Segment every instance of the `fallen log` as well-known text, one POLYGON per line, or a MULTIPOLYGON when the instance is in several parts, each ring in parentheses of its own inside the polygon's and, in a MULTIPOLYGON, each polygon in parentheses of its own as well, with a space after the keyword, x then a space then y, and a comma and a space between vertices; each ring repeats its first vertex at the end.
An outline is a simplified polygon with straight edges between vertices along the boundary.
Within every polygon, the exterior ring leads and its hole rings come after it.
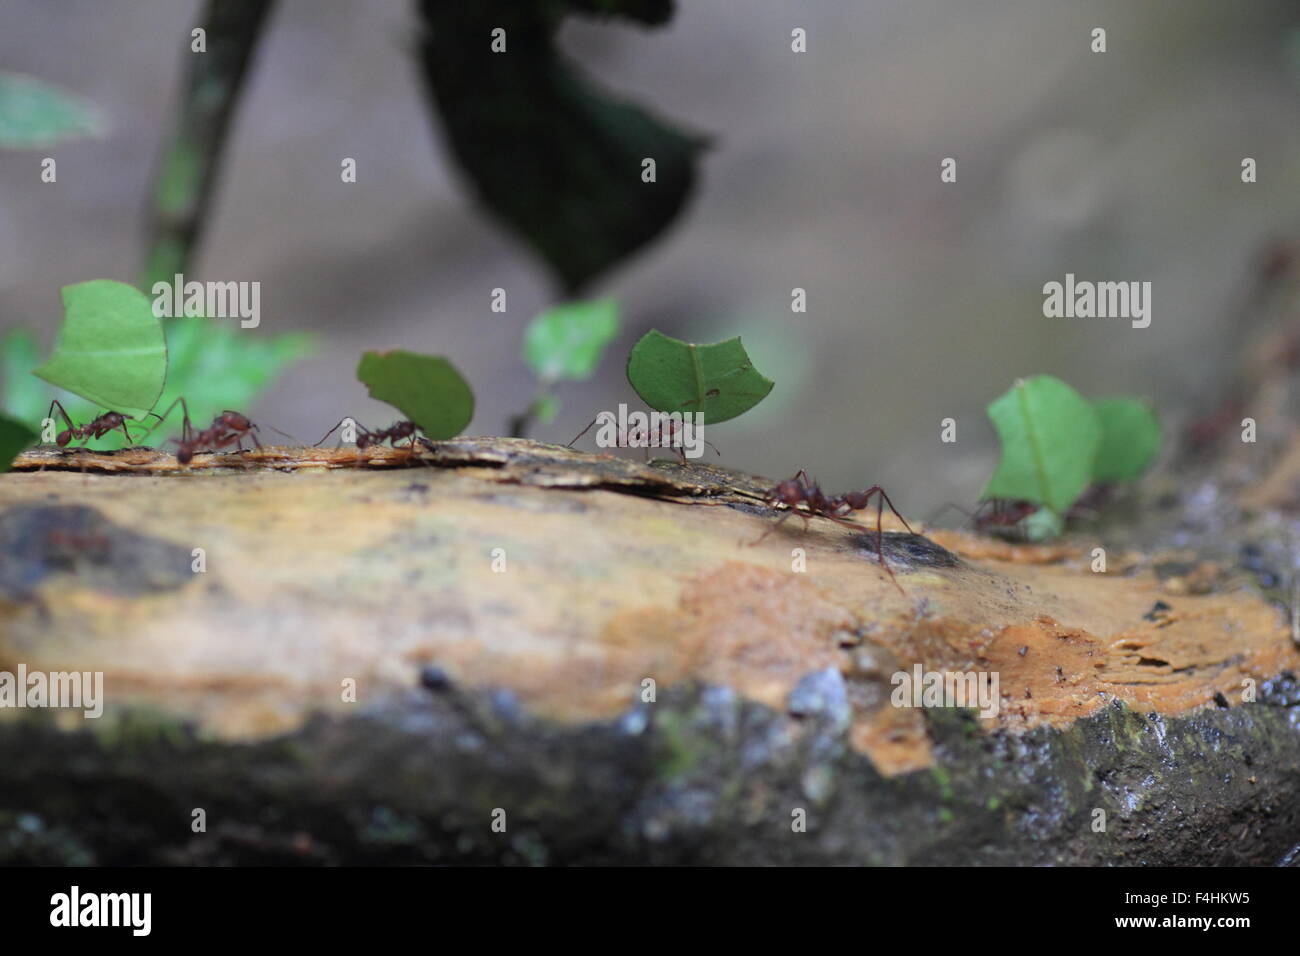
POLYGON ((763 503, 770 481, 704 465, 626 460, 516 439, 456 439, 407 450, 265 449, 245 455, 197 456, 189 469, 147 448, 109 454, 37 448, 0 480, 0 672, 103 674, 102 717, 69 707, 0 707, 0 863, 467 863, 1270 864, 1286 860, 1300 833, 1300 652, 1272 593, 1230 557, 1247 540, 1269 555, 1268 530, 1248 524, 1197 549, 1169 530, 1183 509, 1152 505, 1119 532, 1043 546, 1015 545, 947 529, 912 535, 887 516, 883 549, 901 589, 880 568, 871 521, 860 534, 824 519, 788 523, 755 546, 778 514, 763 503))

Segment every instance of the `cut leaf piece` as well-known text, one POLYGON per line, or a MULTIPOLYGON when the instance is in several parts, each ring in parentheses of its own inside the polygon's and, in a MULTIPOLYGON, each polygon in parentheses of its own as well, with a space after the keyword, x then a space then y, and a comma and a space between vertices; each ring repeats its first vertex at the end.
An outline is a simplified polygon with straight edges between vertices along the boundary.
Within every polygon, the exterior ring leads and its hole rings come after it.
POLYGON ((564 304, 545 311, 531 321, 525 333, 524 344, 525 358, 539 379, 547 383, 563 380, 584 380, 591 377, 605 347, 617 334, 619 326, 619 312, 617 300, 604 299, 596 302, 564 304))
POLYGON ((1092 480, 1093 466, 1101 441, 1101 426, 1093 407, 1075 389, 1049 374, 1018 381, 1010 390, 986 408, 1002 443, 1002 458, 981 497, 1027 500, 1063 514, 1092 480))
POLYGON ((0 473, 8 471, 14 460, 21 452, 35 443, 38 437, 37 433, 26 425, 0 413, 0 473))
POLYGON ((706 425, 733 419, 748 410, 767 396, 775 384, 755 370, 738 336, 716 344, 699 345, 682 341, 653 330, 642 337, 629 356, 627 375, 632 387, 651 408, 665 412, 703 412, 706 425))
POLYGON ((104 127, 100 112, 90 101, 35 78, 17 73, 0 72, 0 148, 40 148, 52 146, 66 141, 100 134, 104 127))
POLYGON ((98 279, 63 287, 64 319, 50 360, 32 373, 52 384, 65 389, 103 408, 140 418, 153 408, 162 391, 166 376, 167 354, 163 330, 147 296, 131 285, 112 280, 98 279))
POLYGON ((1063 517, 1049 507, 1041 507, 1020 521, 1020 526, 1026 540, 1036 542, 1049 540, 1058 537, 1065 531, 1065 521, 1063 517))
POLYGON ((402 350, 364 353, 357 369, 358 379, 368 386, 370 396, 392 405, 422 430, 427 437, 437 440, 448 439, 460 433, 472 418, 474 406, 473 394, 467 382, 448 360, 440 356, 423 355, 402 350))
POLYGON ((1097 482, 1129 481, 1138 478, 1150 465, 1159 451, 1162 441, 1160 424, 1153 410, 1143 401, 1132 398, 1108 398, 1095 400, 1093 405, 1102 428, 1102 439, 1093 470, 1093 480, 1097 482))

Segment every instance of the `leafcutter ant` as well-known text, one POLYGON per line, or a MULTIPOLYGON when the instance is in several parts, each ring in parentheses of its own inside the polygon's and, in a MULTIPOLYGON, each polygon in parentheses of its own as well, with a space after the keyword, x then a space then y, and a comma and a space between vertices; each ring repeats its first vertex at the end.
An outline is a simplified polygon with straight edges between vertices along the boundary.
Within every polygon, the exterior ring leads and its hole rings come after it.
MULTIPOLYGON (((681 421, 663 413, 654 413, 660 416, 656 419, 652 418, 643 426, 638 424, 628 428, 619 428, 617 435, 617 447, 626 448, 645 448, 645 457, 649 458, 649 448, 670 448, 684 463, 687 459, 682 441, 684 426, 681 421)), ((565 447, 573 447, 600 419, 602 414, 613 413, 600 413, 565 447)), ((720 452, 710 441, 700 439, 720 457, 720 452)))
POLYGON ((872 498, 876 499, 877 517, 876 540, 878 558, 881 566, 889 575, 892 582, 902 594, 902 589, 885 560, 882 527, 883 509, 886 505, 910 533, 915 533, 894 506, 882 486, 874 485, 860 492, 850 492, 837 496, 826 495, 808 476, 804 469, 800 469, 793 477, 781 482, 768 492, 764 502, 770 507, 784 506, 788 510, 752 545, 757 545, 794 514, 803 519, 806 532, 810 516, 822 516, 854 530, 864 530, 863 526, 847 518, 851 512, 868 508, 872 498))
MULTIPOLYGON (((386 441, 390 441, 395 448, 398 440, 409 439, 411 450, 415 447, 418 426, 412 421, 405 420, 397 422, 385 429, 371 431, 358 424, 355 445, 358 450, 363 450, 372 445, 379 445, 386 441)), ((329 430, 313 447, 318 447, 343 425, 348 419, 344 418, 329 430)))
MULTIPOLYGON (((217 415, 208 428, 196 431, 192 428, 185 399, 177 398, 159 420, 170 414, 177 404, 181 405, 183 414, 182 435, 181 439, 169 439, 177 445, 176 456, 179 464, 188 465, 198 450, 205 448, 216 451, 233 446, 240 452, 245 451, 242 443, 245 437, 249 438, 258 449, 262 446, 257 434, 259 427, 242 413, 226 410, 217 415)), ((277 429, 272 429, 288 438, 293 438, 277 429)))
POLYGON ((59 447, 66 447, 72 440, 79 439, 89 440, 101 438, 111 432, 120 428, 130 445, 135 443, 129 432, 127 422, 132 420, 127 416, 117 411, 107 411, 83 426, 75 425, 64 408, 58 400, 53 400, 46 418, 53 420, 54 410, 57 408, 67 427, 56 435, 56 442, 59 447))

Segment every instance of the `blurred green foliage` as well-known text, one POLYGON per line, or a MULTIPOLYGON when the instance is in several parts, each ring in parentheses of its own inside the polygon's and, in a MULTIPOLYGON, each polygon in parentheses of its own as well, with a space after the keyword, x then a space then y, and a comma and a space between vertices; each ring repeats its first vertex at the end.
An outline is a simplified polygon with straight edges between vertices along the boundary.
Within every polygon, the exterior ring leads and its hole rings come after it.
POLYGON ((90 101, 35 78, 11 72, 0 72, 0 148, 28 149, 45 148, 68 141, 101 134, 106 126, 99 111, 90 101))

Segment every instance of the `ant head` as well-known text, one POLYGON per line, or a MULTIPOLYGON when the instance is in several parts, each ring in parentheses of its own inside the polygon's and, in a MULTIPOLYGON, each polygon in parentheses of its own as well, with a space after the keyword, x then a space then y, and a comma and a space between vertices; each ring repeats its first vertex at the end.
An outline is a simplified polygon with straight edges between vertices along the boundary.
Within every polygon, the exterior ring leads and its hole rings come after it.
POLYGON ((70 430, 62 430, 56 437, 56 442, 59 447, 65 447, 71 441, 72 435, 70 430))
POLYGON ((104 424, 109 425, 113 427, 117 427, 121 425, 126 421, 126 417, 122 413, 111 411, 104 414, 101 419, 104 424))
POLYGON ((194 452, 192 447, 187 444, 181 444, 178 448, 176 454, 178 463, 182 465, 186 465, 190 463, 193 457, 194 452))
POLYGON ((247 431, 253 427, 251 421, 245 416, 237 412, 229 411, 224 411, 219 417, 219 421, 226 427, 238 431, 247 431))

